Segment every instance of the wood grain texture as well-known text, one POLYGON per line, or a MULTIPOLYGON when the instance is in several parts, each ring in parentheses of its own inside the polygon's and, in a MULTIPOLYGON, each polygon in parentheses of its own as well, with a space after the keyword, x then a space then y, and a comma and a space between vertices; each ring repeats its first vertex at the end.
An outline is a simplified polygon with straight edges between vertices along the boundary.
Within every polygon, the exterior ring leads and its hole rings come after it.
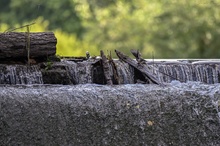
MULTIPOLYGON (((27 43, 27 33, 23 32, 9 32, 5 33, 0 33, 0 59, 9 58, 27 58, 27 47, 26 49, 27 43)), ((38 32, 36 33, 30 33, 30 57, 33 58, 41 57, 46 56, 54 55, 56 52, 56 48, 57 40, 53 32, 38 32)))

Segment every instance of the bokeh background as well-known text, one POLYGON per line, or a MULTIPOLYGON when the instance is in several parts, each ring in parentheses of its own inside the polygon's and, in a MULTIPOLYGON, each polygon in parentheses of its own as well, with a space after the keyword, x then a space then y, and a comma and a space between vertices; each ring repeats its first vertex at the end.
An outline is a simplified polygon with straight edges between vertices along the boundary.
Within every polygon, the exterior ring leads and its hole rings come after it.
POLYGON ((57 50, 57 55, 62 56, 85 56, 85 52, 89 51, 92 56, 98 56, 100 50, 109 51, 120 50, 129 55, 130 49, 139 49, 144 58, 207 58, 220 58, 220 0, 46 0, 0 0, 0 32, 17 31, 27 31, 23 28, 13 30, 13 28, 18 28, 24 25, 35 22, 30 27, 30 32, 36 32, 53 31, 58 39, 57 50))

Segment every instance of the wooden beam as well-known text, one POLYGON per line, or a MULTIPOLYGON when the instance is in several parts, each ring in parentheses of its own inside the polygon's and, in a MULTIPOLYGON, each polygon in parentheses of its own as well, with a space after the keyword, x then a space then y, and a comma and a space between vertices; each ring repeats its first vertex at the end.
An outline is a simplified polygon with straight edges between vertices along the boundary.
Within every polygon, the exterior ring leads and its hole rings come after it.
POLYGON ((153 84, 163 85, 156 77, 149 72, 146 66, 141 63, 138 62, 130 58, 124 54, 119 51, 115 50, 116 54, 119 58, 120 59, 125 62, 129 64, 133 67, 140 71, 144 76, 146 80, 148 80, 150 82, 155 83, 153 84))
POLYGON ((110 66, 106 57, 104 54, 104 53, 101 49, 100 53, 102 60, 103 69, 105 78, 106 79, 107 85, 113 85, 113 84, 110 73, 110 66))

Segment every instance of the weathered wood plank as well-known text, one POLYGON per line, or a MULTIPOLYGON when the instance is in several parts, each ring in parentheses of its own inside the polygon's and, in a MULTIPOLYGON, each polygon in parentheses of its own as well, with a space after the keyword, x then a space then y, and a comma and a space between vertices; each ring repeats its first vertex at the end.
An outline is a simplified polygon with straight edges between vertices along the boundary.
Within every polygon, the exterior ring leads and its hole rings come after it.
POLYGON ((162 85, 162 83, 154 76, 150 73, 146 67, 147 66, 145 66, 141 63, 137 62, 134 60, 125 55, 119 51, 115 50, 116 54, 119 58, 132 66, 138 70, 144 75, 145 79, 152 83, 162 85))
POLYGON ((104 53, 101 49, 100 53, 102 60, 103 69, 105 78, 108 85, 113 85, 113 84, 110 73, 110 66, 106 57, 104 54, 104 53))

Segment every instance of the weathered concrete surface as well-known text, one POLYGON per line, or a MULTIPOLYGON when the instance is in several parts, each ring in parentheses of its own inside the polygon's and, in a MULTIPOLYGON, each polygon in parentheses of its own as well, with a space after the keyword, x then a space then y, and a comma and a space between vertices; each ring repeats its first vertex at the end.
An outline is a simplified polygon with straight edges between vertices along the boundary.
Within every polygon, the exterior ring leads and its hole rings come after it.
POLYGON ((220 145, 220 84, 208 85, 197 83, 186 83, 182 84, 173 81, 172 85, 164 87, 153 85, 127 85, 107 86, 91 84, 71 86, 67 85, 63 86, 40 85, 0 86, 0 145, 101 145, 121 145, 142 146, 140 145, 168 146, 172 145, 177 146, 185 145, 214 146, 220 145))

